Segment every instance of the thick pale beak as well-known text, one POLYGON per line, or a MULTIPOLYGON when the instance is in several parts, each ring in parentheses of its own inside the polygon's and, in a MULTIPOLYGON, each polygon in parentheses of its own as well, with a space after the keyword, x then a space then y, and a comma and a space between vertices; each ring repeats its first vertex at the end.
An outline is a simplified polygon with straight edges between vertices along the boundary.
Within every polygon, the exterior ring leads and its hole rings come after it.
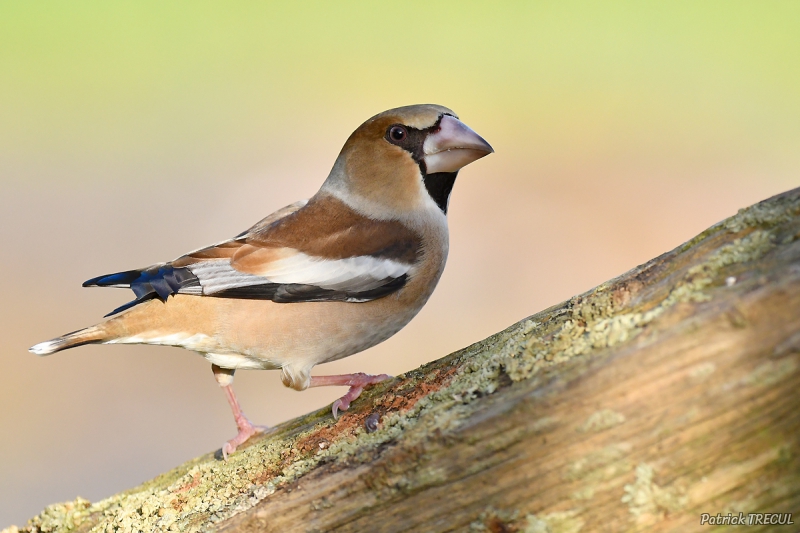
POLYGON ((424 158, 427 174, 442 172, 455 172, 468 164, 493 152, 492 147, 481 137, 466 125, 454 117, 445 114, 441 119, 438 131, 433 132, 428 135, 423 145, 424 158))

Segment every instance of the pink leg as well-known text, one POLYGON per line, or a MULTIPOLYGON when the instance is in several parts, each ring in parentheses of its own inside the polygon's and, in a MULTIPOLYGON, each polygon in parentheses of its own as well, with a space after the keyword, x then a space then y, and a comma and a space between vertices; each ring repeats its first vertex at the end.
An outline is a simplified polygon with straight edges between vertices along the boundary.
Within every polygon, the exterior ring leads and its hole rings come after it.
POLYGON ((350 386, 349 391, 343 396, 335 401, 332 406, 332 412, 335 420, 338 416, 338 410, 346 411, 349 407, 351 402, 358 398, 365 386, 383 381, 392 377, 385 374, 377 375, 370 375, 363 373, 350 374, 326 376, 312 376, 309 387, 332 386, 350 386))
POLYGON ((235 451, 239 445, 243 443, 255 434, 263 431, 267 428, 260 426, 254 426, 246 417, 242 411, 231 385, 234 371, 227 369, 222 369, 216 365, 212 365, 212 370, 218 383, 222 388, 231 407, 238 430, 238 434, 232 439, 226 442, 222 447, 223 458, 227 461, 227 456, 235 451))

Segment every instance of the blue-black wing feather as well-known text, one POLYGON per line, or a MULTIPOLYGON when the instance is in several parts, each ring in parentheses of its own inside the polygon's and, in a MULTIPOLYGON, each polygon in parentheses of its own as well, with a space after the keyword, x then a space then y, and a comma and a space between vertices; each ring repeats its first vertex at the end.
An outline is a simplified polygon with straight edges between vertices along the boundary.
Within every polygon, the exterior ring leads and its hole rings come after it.
POLYGON ((132 270, 95 277, 83 283, 84 287, 98 286, 103 287, 130 287, 136 295, 136 299, 114 310, 106 316, 110 316, 116 314, 142 302, 155 298, 165 301, 171 295, 176 294, 182 289, 200 285, 198 278, 192 274, 188 268, 176 268, 168 264, 150 266, 144 269, 132 270))

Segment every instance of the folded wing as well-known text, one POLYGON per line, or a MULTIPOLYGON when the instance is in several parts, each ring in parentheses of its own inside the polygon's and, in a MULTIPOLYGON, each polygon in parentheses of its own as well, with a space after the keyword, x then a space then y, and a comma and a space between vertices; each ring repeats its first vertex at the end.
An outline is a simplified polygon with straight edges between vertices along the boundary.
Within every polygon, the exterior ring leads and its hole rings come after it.
POLYGON ((110 316, 154 297, 164 301, 171 295, 178 294, 224 298, 264 299, 282 303, 321 301, 365 302, 383 297, 402 288, 411 275, 421 252, 419 236, 398 222, 372 220, 355 213, 335 198, 327 197, 291 205, 271 215, 234 239, 192 252, 171 262, 94 278, 83 286, 131 287, 137 298, 111 312, 110 316))

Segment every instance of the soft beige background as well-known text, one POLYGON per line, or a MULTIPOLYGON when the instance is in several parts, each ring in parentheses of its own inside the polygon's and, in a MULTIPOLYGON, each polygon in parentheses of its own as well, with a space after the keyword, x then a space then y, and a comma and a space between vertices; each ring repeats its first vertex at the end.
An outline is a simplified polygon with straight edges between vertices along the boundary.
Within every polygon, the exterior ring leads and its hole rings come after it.
MULTIPOLYGON (((0 280, 3 386, 0 390, 0 526, 23 522, 50 502, 82 496, 95 500, 142 481, 196 455, 215 449, 236 430, 207 363, 191 352, 159 347, 89 346, 41 359, 26 352, 29 345, 90 324, 132 296, 129 292, 80 288, 81 282, 98 274, 147 265, 234 235, 274 209, 315 193, 348 134, 370 115, 397 105, 431 101, 452 107, 495 147, 497 153, 463 170, 451 199, 451 253, 448 268, 430 303, 408 327, 385 344, 317 371, 399 373, 483 338, 532 313, 570 297, 674 247, 742 207, 797 185, 800 165, 800 4, 792 2, 559 3, 394 2, 377 9, 370 3, 310 3, 290 8, 282 3, 130 2, 5 2, 0 7, 0 244, 3 256, 0 280)), ((235 383, 246 411, 255 422, 274 424, 329 403, 344 390, 296 392, 284 389, 275 372, 240 372, 235 383)))

